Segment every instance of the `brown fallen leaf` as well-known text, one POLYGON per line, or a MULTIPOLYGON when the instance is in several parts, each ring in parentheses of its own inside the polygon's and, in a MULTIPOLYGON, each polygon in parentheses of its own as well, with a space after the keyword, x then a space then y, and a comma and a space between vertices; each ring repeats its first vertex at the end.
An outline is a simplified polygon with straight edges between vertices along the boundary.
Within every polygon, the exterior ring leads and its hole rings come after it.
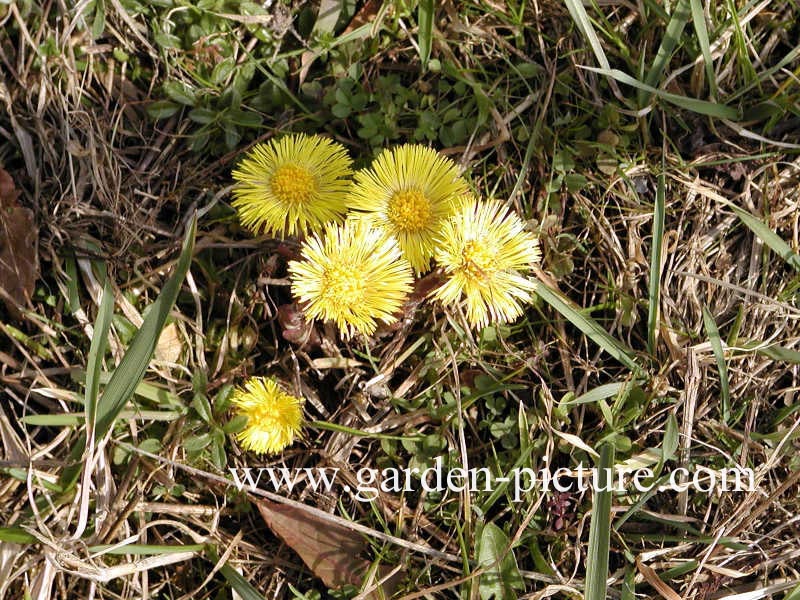
POLYGON ((35 282, 38 276, 38 265, 35 242, 37 230, 34 224, 34 215, 32 211, 19 205, 17 199, 20 193, 16 188, 10 175, 4 170, 0 168, 0 297, 6 306, 13 319, 21 318, 20 308, 27 305, 34 290, 35 282))
POLYGON ((665 582, 661 580, 656 571, 641 561, 641 557, 637 557, 636 562, 637 569, 638 569, 648 583, 658 592, 660 596, 666 600, 681 600, 681 596, 669 587, 665 582))
MULTIPOLYGON (((370 564, 364 556, 369 546, 361 535, 343 526, 326 520, 294 506, 259 499, 255 501, 262 516, 269 528, 288 546, 297 553, 309 569, 329 588, 337 588, 347 584, 360 586, 370 564)), ((382 585, 384 597, 389 597, 398 577, 394 577, 382 585)), ((377 592, 365 596, 376 599, 382 596, 377 592)), ((381 577, 385 575, 387 570, 383 570, 381 577)))
POLYGON ((362 7, 353 17, 351 21, 341 35, 345 35, 367 23, 368 23, 374 20, 381 6, 380 0, 367 0, 362 7))

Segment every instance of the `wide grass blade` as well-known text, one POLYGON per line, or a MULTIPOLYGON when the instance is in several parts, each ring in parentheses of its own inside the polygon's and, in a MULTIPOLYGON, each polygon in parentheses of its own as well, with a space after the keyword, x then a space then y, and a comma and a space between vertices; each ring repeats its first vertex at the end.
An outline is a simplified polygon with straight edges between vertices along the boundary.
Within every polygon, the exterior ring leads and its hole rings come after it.
POLYGON ((87 429, 91 432, 94 428, 103 357, 104 357, 108 343, 108 333, 113 314, 114 298, 110 280, 107 276, 103 290, 102 298, 95 323, 87 362, 84 403, 86 414, 87 429))
POLYGON ((192 260, 197 219, 193 219, 188 229, 176 270, 164 286, 161 292, 150 308, 142 325, 135 335, 126 353, 106 386, 97 406, 96 434, 99 439, 108 432, 116 418, 143 378, 155 349, 161 332, 172 309, 192 260))
MULTIPOLYGON (((677 47, 684 28, 690 17, 689 0, 679 0, 675 7, 651 67, 645 77, 645 84, 654 88, 658 85, 669 62, 677 47)), ((643 90, 640 94, 640 105, 645 106, 649 101, 650 95, 643 90)))
POLYGON ((589 537, 589 544, 586 563, 587 568, 584 600, 607 600, 607 585, 610 543, 612 491, 613 484, 614 448, 613 444, 606 443, 601 447, 598 465, 598 474, 595 483, 598 487, 594 492, 589 537))
POLYGON ((620 82, 651 93, 666 101, 689 111, 721 119, 739 120, 739 112, 735 109, 726 105, 697 99, 670 93, 650 86, 617 69, 602 69, 584 66, 582 68, 608 76, 620 82))
POLYGON ((634 360, 632 351, 626 348, 614 338, 593 319, 585 315, 570 301, 559 292, 550 288, 541 282, 536 282, 535 293, 563 316, 573 325, 585 334, 613 357, 639 375, 646 376, 645 372, 634 360))
POLYGON ((594 53, 598 63, 605 71, 610 70, 610 64, 606 56, 601 43, 596 33, 589 17, 581 1, 579 0, 565 0, 565 3, 573 19, 581 32, 588 41, 594 53))
MULTIPOLYGON (((182 283, 190 266, 193 253, 196 229, 196 215, 188 227, 182 250, 176 269, 149 310, 140 329, 135 334, 128 349, 110 379, 97 403, 94 434, 96 439, 102 438, 109 430, 131 396, 137 388, 143 378, 167 318, 176 300, 182 283)), ((74 486, 82 466, 79 461, 86 447, 87 437, 84 433, 75 445, 70 455, 70 459, 75 462, 63 470, 59 483, 64 490, 74 486)), ((98 380, 103 376, 99 373, 98 380)))
POLYGON ((731 203, 727 203, 743 223, 772 250, 786 262, 800 272, 800 255, 794 252, 790 246, 777 234, 759 219, 748 212, 736 206, 731 203))
POLYGON ((661 262, 663 243, 665 212, 665 177, 662 172, 658 177, 653 220, 653 237, 651 251, 648 297, 648 351, 651 355, 655 355, 656 341, 656 335, 660 313, 661 271, 661 262))
POLYGON ((708 308, 703 306, 703 316, 705 328, 716 360, 720 378, 720 384, 722 399, 722 416, 723 422, 727 424, 730 418, 730 396, 728 375, 721 338, 715 321, 708 308))
POLYGON ((432 47, 432 42, 433 26, 435 14, 435 4, 433 0, 420 0, 418 6, 418 44, 422 69, 423 71, 427 70, 428 62, 429 61, 432 47))
POLYGON ((717 84, 713 68, 713 61, 710 46, 709 37, 707 29, 702 5, 700 0, 690 0, 691 13, 694 27, 703 58, 707 81, 712 97, 716 99, 718 95, 717 84))
POLYGON ((561 403, 564 406, 572 406, 581 404, 594 403, 613 397, 620 395, 627 395, 632 387, 642 382, 636 380, 604 384, 596 387, 579 396, 561 403))
MULTIPOLYGON (((245 578, 226 562, 219 568, 219 572, 224 576, 228 583, 239 596, 243 600, 264 600, 264 596, 257 591, 245 578)), ((216 563, 220 560, 215 549, 211 548, 207 548, 208 558, 216 563)))

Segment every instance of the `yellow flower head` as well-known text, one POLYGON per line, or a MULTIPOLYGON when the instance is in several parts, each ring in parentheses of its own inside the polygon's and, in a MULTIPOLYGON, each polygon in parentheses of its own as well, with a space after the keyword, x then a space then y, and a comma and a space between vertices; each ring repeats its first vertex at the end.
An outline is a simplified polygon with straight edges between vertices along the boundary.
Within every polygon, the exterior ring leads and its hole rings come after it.
POLYGON ((234 393, 232 403, 239 414, 247 417, 247 425, 237 436, 243 447, 260 454, 277 454, 292 443, 300 432, 303 422, 302 404, 303 400, 283 392, 274 378, 252 377, 245 384, 244 389, 239 388, 234 393))
POLYGON ((374 332, 379 320, 388 324, 396 321, 398 312, 412 287, 413 278, 409 263, 402 257, 395 240, 374 229, 364 219, 350 218, 341 226, 329 225, 323 237, 318 235, 306 240, 301 250, 302 260, 289 262, 293 295, 303 303, 306 315, 313 319, 333 321, 342 331, 345 339, 357 332, 368 335, 374 332))
POLYGON ((498 201, 479 202, 473 199, 445 224, 439 239, 436 255, 437 263, 443 268, 448 279, 435 293, 435 297, 447 303, 454 303, 465 297, 466 315, 470 325, 477 328, 493 322, 501 323, 513 321, 522 313, 522 304, 530 302, 534 283, 525 275, 540 258, 536 235, 525 230, 521 219, 498 201))
POLYGON ((349 179, 352 161, 342 145, 317 135, 296 134, 282 137, 267 144, 257 144, 233 171, 235 181, 233 207, 238 211, 241 223, 256 233, 265 232, 281 237, 309 231, 318 231, 328 222, 341 221, 346 211, 346 196, 352 184, 349 179))
POLYGON ((375 160, 369 169, 356 172, 354 185, 348 203, 351 208, 364 211, 373 224, 395 238, 403 254, 418 274, 429 270, 435 247, 434 240, 444 222, 455 213, 462 197, 469 190, 465 180, 459 176, 455 163, 432 149, 419 145, 404 145, 394 149, 383 151, 375 160))

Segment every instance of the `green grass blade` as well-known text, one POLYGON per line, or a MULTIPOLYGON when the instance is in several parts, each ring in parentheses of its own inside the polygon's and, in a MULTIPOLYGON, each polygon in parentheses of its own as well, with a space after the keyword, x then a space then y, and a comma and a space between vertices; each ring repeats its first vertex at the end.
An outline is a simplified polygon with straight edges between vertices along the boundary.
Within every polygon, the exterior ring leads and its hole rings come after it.
POLYGON ((800 585, 796 587, 785 596, 783 600, 800 600, 800 585))
POLYGON ((621 592, 621 600, 636 600, 635 589, 635 583, 636 569, 629 565, 625 568, 625 575, 621 592))
POLYGON ((748 212, 730 203, 729 205, 743 223, 772 250, 786 262, 800 272, 800 255, 794 252, 790 246, 777 234, 762 221, 748 212))
POLYGON ((0 527, 0 542, 19 544, 32 544, 38 542, 37 538, 21 528, 11 526, 13 527, 0 527))
MULTIPOLYGON (((196 216, 190 223, 176 270, 164 286, 158 297, 152 305, 141 327, 134 336, 128 349, 119 365, 113 373, 97 405, 95 424, 95 436, 100 439, 106 434, 121 411, 142 380, 158 340, 160 333, 173 306, 192 259, 196 227, 196 216)), ((84 433, 73 448, 70 457, 73 463, 65 468, 61 475, 59 483, 63 490, 70 489, 76 482, 82 466, 79 461, 86 445, 87 439, 84 433)))
POLYGON ((651 355, 655 355, 656 343, 656 335, 660 313, 661 275, 661 266, 665 213, 665 177, 663 173, 659 174, 655 200, 653 223, 653 238, 651 252, 648 297, 648 351, 651 355))
MULTIPOLYGON (((265 600, 263 596, 240 574, 227 563, 220 567, 219 571, 236 593, 240 596, 242 600, 265 600)), ((208 557, 216 564, 219 560, 218 554, 215 549, 211 548, 207 548, 208 557)))
POLYGON ((705 328, 708 335, 711 346, 715 356, 720 377, 720 384, 722 399, 722 418, 724 423, 728 423, 730 416, 730 396, 728 375, 721 338, 715 321, 709 310, 704 305, 703 310, 703 316, 705 328))
POLYGON ((757 354, 769 357, 776 361, 785 362, 796 364, 800 364, 800 352, 792 349, 781 346, 769 346, 756 349, 757 354))
MULTIPOLYGON (((650 69, 645 76, 645 84, 654 88, 657 87, 668 64, 677 47, 686 24, 690 17, 689 0, 678 0, 666 29, 655 58, 650 69)), ((641 89, 640 98, 640 106, 645 106, 649 101, 650 95, 641 89)))
POLYGON ((617 69, 601 69, 583 66, 582 68, 608 76, 620 82, 651 93, 666 101, 689 111, 721 119, 738 120, 739 116, 738 110, 726 105, 697 99, 670 93, 650 86, 617 69))
POLYGON ((435 16, 435 4, 433 0, 420 0, 418 6, 418 44, 422 68, 423 71, 427 70, 428 62, 430 57, 432 46, 433 25, 435 16))
POLYGON ((157 344, 161 332, 176 300, 182 284, 191 263, 193 251, 196 226, 194 218, 189 227, 180 257, 175 271, 151 306, 147 316, 131 342, 130 346, 109 381, 97 406, 96 434, 99 439, 110 429, 117 416, 143 378, 157 344))
POLYGON ((610 64, 605 54, 601 43, 596 33, 589 17, 581 1, 579 0, 564 0, 572 18, 583 35, 588 41, 602 70, 610 71, 610 64))
MULTIPOLYGON (((20 422, 34 426, 57 427, 77 427, 86 422, 85 413, 74 413, 27 415, 20 418, 20 422)), ((136 419, 144 421, 174 421, 182 416, 182 412, 171 411, 130 410, 124 410, 119 413, 119 418, 126 419, 136 419)), ((398 439, 405 439, 398 436, 398 439)))
POLYGON ((606 443, 601 447, 598 465, 598 476, 596 482, 598 489, 594 491, 586 566, 587 564, 585 595, 585 600, 606 600, 609 559, 611 524, 611 514, 614 456, 614 445, 606 443))
POLYGON ((717 99, 718 95, 717 84, 713 68, 713 61, 710 46, 709 37, 707 29, 702 5, 700 0, 690 0, 691 13, 694 27, 703 58, 707 81, 712 97, 717 99))
POLYGON ((108 343, 108 334, 114 307, 114 298, 110 278, 106 277, 106 281, 103 289, 102 298, 95 323, 87 362, 84 407, 85 405, 87 427, 89 431, 93 430, 95 421, 102 363, 108 343))
POLYGON ((345 4, 343 0, 321 0, 318 13, 314 28, 314 32, 333 34, 337 23, 339 19, 345 4))
POLYGON ((582 404, 593 403, 610 398, 629 393, 629 389, 642 382, 636 380, 604 384, 596 387, 579 396, 561 403, 564 406, 572 406, 582 404))
POLYGON ((576 327, 613 357, 639 375, 646 376, 645 372, 634 360, 632 351, 626 348, 614 338, 593 319, 581 313, 576 306, 559 292, 550 288, 541 282, 536 282, 535 293, 563 316, 576 327))

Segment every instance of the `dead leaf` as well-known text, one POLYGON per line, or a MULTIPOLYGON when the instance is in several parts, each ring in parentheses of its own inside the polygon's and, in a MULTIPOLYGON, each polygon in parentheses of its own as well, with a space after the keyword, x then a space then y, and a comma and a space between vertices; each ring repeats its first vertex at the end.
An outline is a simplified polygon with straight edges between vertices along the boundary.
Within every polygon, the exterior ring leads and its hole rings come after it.
POLYGON ((162 330, 157 343, 155 351, 155 355, 157 359, 168 363, 177 363, 182 354, 183 346, 178 330, 175 323, 170 323, 162 330))
POLYGON ((667 600, 681 600, 681 596, 678 594, 663 581, 659 577, 655 570, 643 563, 639 557, 637 557, 636 564, 637 568, 644 578, 659 594, 659 595, 667 600))
POLYGON ((320 337, 313 323, 306 320, 303 313, 296 303, 278 305, 277 312, 277 319, 282 331, 282 337, 291 343, 308 349, 318 347, 321 343, 320 337))
POLYGON ((10 175, 4 170, 0 168, 0 296, 13 318, 20 319, 20 308, 27 305, 33 292, 38 273, 36 246, 35 242, 37 230, 34 224, 34 215, 32 211, 19 205, 17 201, 19 194, 10 175))
POLYGON ((362 7, 353 17, 351 21, 342 33, 341 35, 345 35, 358 28, 374 20, 381 6, 380 0, 367 0, 362 7))
MULTIPOLYGON (((294 550, 313 573, 329 588, 337 588, 347 584, 360 586, 370 564, 364 556, 369 546, 361 535, 343 526, 323 519, 309 512, 293 506, 259 499, 256 503, 263 518, 272 531, 288 546, 294 550)), ((383 590, 385 597, 389 597, 396 581, 394 577, 388 582, 384 583, 383 590)), ((366 598, 380 598, 380 593, 366 595, 366 598)))

